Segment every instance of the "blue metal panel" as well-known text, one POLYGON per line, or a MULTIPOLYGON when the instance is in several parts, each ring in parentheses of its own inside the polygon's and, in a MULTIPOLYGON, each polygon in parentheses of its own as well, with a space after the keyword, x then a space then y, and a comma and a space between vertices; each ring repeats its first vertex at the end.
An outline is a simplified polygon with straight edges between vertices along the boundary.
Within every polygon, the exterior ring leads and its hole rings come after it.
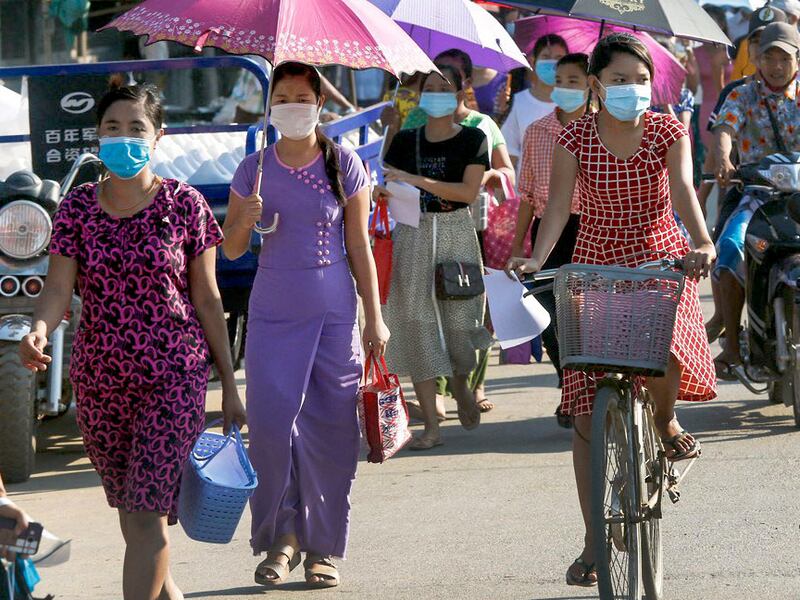
MULTIPOLYGON (((106 74, 130 71, 136 72, 166 70, 206 68, 243 68, 253 73, 261 84, 265 96, 269 84, 267 74, 260 64, 244 56, 217 56, 213 57, 194 57, 157 60, 117 61, 113 62, 26 66, 0 68, 0 79, 6 78, 82 74, 106 74)), ((384 102, 338 120, 322 125, 321 129, 329 137, 338 143, 344 134, 359 130, 359 147, 355 150, 373 172, 377 171, 379 182, 383 179, 380 167, 383 139, 368 143, 369 128, 392 103, 384 102)), ((249 251, 235 261, 228 260, 220 250, 217 256, 217 278, 221 289, 242 288, 251 288, 257 267, 257 256, 249 251)), ((255 153, 258 132, 263 128, 263 123, 252 125, 202 125, 164 129, 166 134, 181 134, 246 131, 246 154, 255 153)), ((229 196, 230 183, 196 186, 222 220, 229 196)), ((0 144, 30 141, 29 135, 0 136, 0 144)), ((277 136, 274 128, 269 126, 267 144, 275 143, 277 136)), ((251 239, 252 247, 260 247, 261 237, 254 233, 251 239)))

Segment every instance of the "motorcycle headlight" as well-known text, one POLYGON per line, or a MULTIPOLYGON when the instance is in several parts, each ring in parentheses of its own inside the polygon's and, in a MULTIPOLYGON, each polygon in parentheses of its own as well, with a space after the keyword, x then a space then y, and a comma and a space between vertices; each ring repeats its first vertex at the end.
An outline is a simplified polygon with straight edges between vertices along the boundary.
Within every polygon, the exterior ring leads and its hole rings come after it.
POLYGON ((46 210, 34 202, 24 200, 11 203, 0 209, 0 251, 15 259, 26 259, 37 255, 46 248, 50 240, 52 228, 52 221, 46 210))
POLYGON ((791 164, 771 164, 768 170, 760 170, 760 174, 782 192, 787 192, 800 191, 800 164, 793 163, 791 164))

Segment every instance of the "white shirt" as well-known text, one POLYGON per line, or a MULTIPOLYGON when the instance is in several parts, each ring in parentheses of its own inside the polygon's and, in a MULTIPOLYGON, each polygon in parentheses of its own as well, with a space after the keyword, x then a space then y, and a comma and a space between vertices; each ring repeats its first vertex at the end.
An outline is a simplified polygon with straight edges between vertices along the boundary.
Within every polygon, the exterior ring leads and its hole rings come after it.
POLYGON ((509 155, 521 158, 524 135, 529 125, 553 112, 557 106, 553 103, 541 101, 534 97, 529 88, 514 94, 512 108, 501 130, 506 142, 509 155))

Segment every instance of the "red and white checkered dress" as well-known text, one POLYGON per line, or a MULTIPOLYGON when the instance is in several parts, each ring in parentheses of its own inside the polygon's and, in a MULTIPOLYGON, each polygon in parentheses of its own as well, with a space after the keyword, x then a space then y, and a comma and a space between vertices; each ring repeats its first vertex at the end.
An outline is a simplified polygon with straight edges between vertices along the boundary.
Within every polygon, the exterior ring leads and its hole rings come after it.
MULTIPOLYGON (((671 115, 647 112, 641 145, 633 156, 623 162, 605 147, 598 134, 595 114, 588 115, 566 126, 557 142, 579 160, 578 183, 582 205, 580 227, 573 260, 577 263, 620 265, 634 267, 643 262, 663 258, 665 252, 681 257, 690 251, 687 241, 678 228, 673 214, 666 163, 667 151, 676 140, 688 134, 684 126, 671 115)), ((696 282, 687 280, 677 315, 671 350, 683 369, 678 400, 705 401, 716 397, 716 380, 711 353, 705 331, 696 282)), ((561 410, 575 416, 591 414, 597 381, 601 375, 565 370, 561 410)))

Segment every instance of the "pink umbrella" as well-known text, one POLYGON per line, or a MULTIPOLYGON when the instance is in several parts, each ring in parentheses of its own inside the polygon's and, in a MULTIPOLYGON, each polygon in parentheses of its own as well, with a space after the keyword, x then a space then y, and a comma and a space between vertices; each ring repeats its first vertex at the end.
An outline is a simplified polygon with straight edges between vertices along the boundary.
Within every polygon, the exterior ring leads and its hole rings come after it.
MULTIPOLYGON (((213 46, 234 54, 252 54, 262 56, 274 65, 289 61, 296 61, 314 65, 337 64, 357 69, 378 68, 387 71, 399 78, 401 73, 428 72, 438 70, 419 46, 386 14, 367 0, 147 0, 116 18, 103 28, 114 28, 148 36, 148 44, 164 40, 174 41, 192 47, 198 52, 205 46, 213 46)), ((262 138, 258 170, 254 192, 260 192, 266 134, 262 138)), ((279 216, 276 212, 272 225, 266 228, 256 226, 255 230, 261 234, 272 233, 277 228, 279 216)), ((269 115, 268 101, 264 119, 264 132, 266 132, 269 115)))
POLYGON ((653 83, 653 103, 657 105, 678 103, 687 71, 672 54, 647 33, 639 31, 635 32, 620 26, 557 16, 536 16, 516 21, 515 40, 521 49, 527 54, 532 50, 537 39, 544 35, 553 34, 559 35, 567 42, 570 52, 583 52, 589 55, 602 36, 616 32, 626 32, 636 36, 647 46, 655 65, 655 75, 653 83))
POLYGON ((148 36, 148 44, 163 40, 175 41, 195 48, 198 52, 205 46, 213 46, 234 54, 260 54, 274 65, 289 61, 297 61, 315 65, 336 64, 358 69, 379 68, 399 77, 400 73, 428 72, 436 70, 429 58, 394 21, 367 0, 146 0, 139 5, 116 18, 103 28, 114 28, 148 36))

